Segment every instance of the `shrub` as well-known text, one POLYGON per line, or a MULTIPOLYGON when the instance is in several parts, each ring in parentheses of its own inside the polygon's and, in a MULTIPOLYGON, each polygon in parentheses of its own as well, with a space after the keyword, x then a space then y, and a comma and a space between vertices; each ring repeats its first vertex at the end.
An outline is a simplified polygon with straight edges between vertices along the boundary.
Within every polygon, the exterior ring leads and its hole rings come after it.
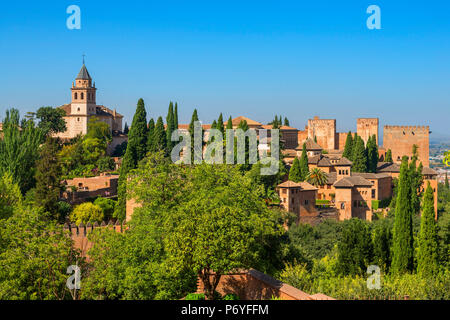
POLYGON ((199 293, 192 293, 188 294, 185 298, 185 300, 205 300, 205 295, 203 293, 197 294, 199 293))
POLYGON ((112 217, 115 208, 116 202, 114 200, 106 198, 98 197, 93 203, 101 208, 103 212, 105 220, 106 219, 108 219, 112 217))
POLYGON ((372 210, 378 210, 380 202, 379 200, 372 200, 372 210))
POLYGON ((223 296, 222 300, 239 300, 239 297, 235 294, 227 294, 223 296))
POLYGON ((100 206, 88 202, 76 206, 70 216, 71 221, 77 224, 81 223, 86 224, 89 222, 93 223, 96 222, 100 222, 104 219, 104 215, 102 210, 100 206))

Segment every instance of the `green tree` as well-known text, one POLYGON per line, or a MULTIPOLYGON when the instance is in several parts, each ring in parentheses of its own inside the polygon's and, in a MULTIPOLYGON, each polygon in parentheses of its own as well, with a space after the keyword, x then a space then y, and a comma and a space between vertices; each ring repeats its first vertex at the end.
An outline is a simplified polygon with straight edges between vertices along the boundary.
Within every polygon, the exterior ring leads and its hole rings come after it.
POLYGON ((374 135, 368 138, 366 153, 367 155, 367 171, 369 172, 376 173, 378 161, 378 147, 376 141, 376 136, 374 135))
POLYGON ((101 141, 105 144, 106 149, 106 145, 112 141, 112 137, 111 130, 108 124, 104 122, 99 120, 97 117, 93 116, 89 118, 87 132, 85 139, 97 139, 101 141))
POLYGON ((90 202, 85 202, 75 207, 70 216, 70 220, 78 225, 78 224, 82 223, 84 224, 98 222, 98 223, 102 222, 104 218, 104 214, 102 208, 98 205, 94 204, 90 202))
POLYGON ((20 117, 18 109, 11 109, 6 111, 6 116, 3 120, 2 135, 0 138, 0 176, 3 176, 7 171, 11 174, 14 182, 18 184, 23 194, 25 193, 35 185, 35 163, 39 156, 39 147, 43 140, 44 136, 42 130, 36 127, 32 120, 23 120, 19 126, 20 117))
POLYGON ((411 191, 410 195, 411 197, 410 201, 412 213, 414 214, 418 214, 420 210, 420 199, 422 195, 422 191, 423 177, 422 172, 423 166, 421 162, 417 168, 416 164, 418 157, 417 146, 413 145, 413 155, 409 164, 409 173, 408 171, 409 176, 411 191))
POLYGON ((178 108, 177 103, 175 103, 174 116, 174 128, 177 129, 178 129, 179 124, 178 117, 178 108))
POLYGON ((326 173, 318 168, 313 168, 307 175, 306 180, 313 185, 317 187, 320 186, 322 186, 326 184, 328 180, 328 177, 326 173))
POLYGON ((390 256, 392 241, 392 224, 390 223, 390 219, 382 219, 374 227, 372 235, 373 245, 374 263, 379 266, 380 266, 383 272, 387 273, 389 270, 391 262, 391 254, 390 256))
POLYGON ((127 176, 129 171, 137 167, 138 162, 145 157, 147 150, 148 129, 147 125, 145 105, 143 99, 139 99, 128 137, 128 142, 127 147, 120 171, 118 186, 118 203, 115 209, 114 217, 118 218, 120 220, 125 220, 126 198, 127 194, 126 187, 127 176))
POLYGON ((102 209, 105 221, 106 220, 108 220, 113 217, 116 201, 115 201, 111 199, 100 197, 98 197, 93 203, 93 204, 98 206, 102 209))
POLYGON ((14 183, 12 176, 9 172, 5 172, 0 178, 0 220, 9 218, 13 213, 15 208, 21 208, 23 200, 21 192, 19 187, 17 183, 14 183))
POLYGON ((152 117, 149 121, 148 126, 148 130, 147 147, 147 151, 149 152, 154 151, 155 147, 154 148, 153 137, 155 129, 155 123, 153 118, 152 117))
POLYGON ((166 131, 167 136, 166 141, 167 149, 169 153, 171 152, 173 145, 172 140, 171 142, 172 133, 176 128, 175 129, 174 117, 173 104, 174 103, 170 102, 168 110, 168 113, 166 118, 166 122, 167 126, 166 131))
POLYGON ((37 110, 36 114, 36 118, 40 120, 38 126, 42 130, 45 135, 49 135, 57 133, 67 131, 66 123, 63 117, 67 115, 64 110, 60 108, 53 108, 49 106, 47 107, 42 107, 37 110))
POLYGON ((356 141, 356 145, 354 142, 352 160, 353 162, 352 171, 357 172, 367 172, 367 160, 366 153, 364 145, 364 142, 361 137, 357 136, 355 136, 356 141))
POLYGON ((363 221, 357 218, 352 218, 352 219, 345 221, 341 239, 338 244, 338 251, 337 272, 343 275, 362 275, 367 271, 367 266, 371 263, 372 257, 372 246, 370 234, 367 224, 363 221))
POLYGON ((129 130, 129 128, 127 122, 125 122, 124 130, 124 134, 128 134, 129 130))
POLYGON ((127 141, 125 141, 120 144, 116 145, 116 146, 112 155, 114 157, 123 157, 125 154, 127 146, 127 141))
POLYGON ((59 214, 58 199, 59 201, 61 186, 61 170, 57 156, 59 149, 58 139, 48 136, 45 143, 40 150, 40 157, 36 164, 36 182, 35 201, 36 205, 42 207, 46 212, 50 213, 50 218, 61 221, 65 218, 59 214))
POLYGON ((391 162, 391 163, 393 162, 392 157, 392 153, 391 149, 388 149, 386 153, 385 163, 386 162, 391 162))
POLYGON ((79 265, 84 270, 84 262, 80 255, 79 251, 73 248, 71 239, 68 234, 64 232, 62 226, 43 218, 43 212, 30 207, 15 210, 14 214, 7 220, 0 220, 1 235, 0 240, 0 299, 5 300, 57 300, 70 299, 71 295, 66 285, 68 277, 67 268, 71 265, 79 265))
POLYGON ((439 270, 439 265, 438 238, 435 218, 434 203, 434 193, 429 181, 423 198, 423 203, 421 219, 421 223, 418 242, 417 269, 418 274, 425 276, 434 276, 439 270))
POLYGON ((306 147, 306 143, 303 143, 303 145, 301 157, 299 162, 301 175, 301 181, 305 181, 307 179, 309 172, 308 159, 306 147))
POLYGON ((446 189, 449 189, 449 183, 447 173, 446 171, 445 178, 445 184, 444 184, 446 189))
POLYGON ((290 125, 289 121, 287 117, 285 117, 284 120, 284 126, 290 126, 290 125))
POLYGON ((217 128, 222 134, 223 136, 225 133, 225 129, 223 121, 223 116, 221 112, 217 121, 217 128))
POLYGON ((290 168, 289 173, 289 180, 294 182, 298 182, 303 181, 302 179, 302 175, 300 166, 300 162, 298 158, 296 156, 293 161, 292 167, 290 168))
POLYGON ((230 116, 227 122, 226 130, 227 129, 233 129, 232 118, 231 116, 230 116))
POLYGON ((347 136, 343 153, 343 157, 348 158, 346 159, 352 160, 352 154, 353 138, 351 132, 349 131, 347 135, 347 136))
POLYGON ((395 216, 393 234, 393 246, 391 270, 395 273, 399 274, 414 270, 413 269, 413 239, 412 214, 410 202, 411 196, 411 188, 409 182, 410 181, 408 171, 408 159, 405 155, 402 160, 399 179, 395 211, 395 216))
POLYGON ((166 155, 168 151, 167 146, 167 140, 166 133, 164 130, 164 126, 163 121, 161 116, 157 120, 154 131, 152 140, 153 146, 153 150, 151 150, 155 152, 161 150, 163 150, 166 155))
POLYGON ((191 119, 191 121, 189 125, 189 129, 188 129, 191 139, 191 163, 194 163, 195 155, 197 154, 197 158, 198 157, 202 155, 196 153, 201 153, 201 150, 197 150, 195 149, 194 140, 194 123, 197 121, 199 121, 197 109, 194 109, 191 119))

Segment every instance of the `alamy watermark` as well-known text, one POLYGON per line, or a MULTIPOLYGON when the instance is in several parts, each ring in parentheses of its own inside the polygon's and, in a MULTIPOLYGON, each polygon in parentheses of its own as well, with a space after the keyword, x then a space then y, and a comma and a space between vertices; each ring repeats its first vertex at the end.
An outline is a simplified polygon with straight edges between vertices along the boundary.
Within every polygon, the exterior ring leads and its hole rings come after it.
POLYGON ((379 6, 377 5, 371 5, 367 8, 366 12, 367 14, 371 14, 367 19, 366 24, 367 28, 371 30, 376 29, 381 29, 381 10, 379 6))
POLYGON ((180 164, 199 164, 203 162, 210 164, 245 164, 248 159, 248 164, 254 164, 258 162, 258 158, 262 165, 260 175, 274 175, 278 173, 279 169, 280 135, 278 129, 271 129, 269 138, 267 129, 262 129, 258 130, 259 140, 255 129, 249 129, 244 132, 242 129, 227 129, 225 132, 225 144, 223 135, 221 131, 217 129, 210 129, 205 132, 208 134, 203 137, 203 130, 200 121, 195 121, 194 126, 193 139, 188 131, 178 129, 173 132, 171 138, 172 142, 180 142, 172 148, 171 157, 173 163, 180 164), (206 148, 203 147, 206 142, 206 148), (248 144, 248 153, 246 148, 248 144))
POLYGON ((79 6, 75 5, 71 5, 67 7, 66 12, 66 13, 71 15, 66 19, 66 25, 69 30, 72 30, 77 29, 77 30, 81 29, 81 10, 79 6))
POLYGON ((369 265, 366 273, 371 275, 367 278, 367 287, 369 290, 374 289, 381 289, 381 280, 380 273, 381 275, 380 267, 376 265, 369 265))

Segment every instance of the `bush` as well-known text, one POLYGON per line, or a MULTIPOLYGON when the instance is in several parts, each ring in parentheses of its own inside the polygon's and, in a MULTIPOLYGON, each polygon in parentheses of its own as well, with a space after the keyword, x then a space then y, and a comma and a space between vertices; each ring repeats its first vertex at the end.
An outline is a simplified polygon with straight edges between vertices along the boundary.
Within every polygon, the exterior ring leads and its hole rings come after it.
POLYGON ((202 292, 201 294, 195 293, 192 293, 188 294, 185 298, 185 300, 205 300, 205 296, 202 292))
POLYGON ((378 210, 380 202, 379 200, 372 200, 371 204, 372 206, 372 210, 378 210))
POLYGON ((326 205, 330 204, 330 200, 320 199, 316 199, 316 205, 326 205))
POLYGON ((223 296, 222 300, 240 300, 239 297, 235 294, 227 294, 223 296))
POLYGON ((108 220, 109 219, 112 217, 115 207, 116 203, 114 200, 106 198, 98 197, 93 203, 101 208, 103 212, 104 216, 104 218, 108 220))
POLYGON ((103 211, 100 206, 88 202, 76 206, 70 216, 71 221, 77 224, 81 223, 86 224, 89 222, 93 223, 95 222, 99 222, 103 221, 104 217, 103 211))

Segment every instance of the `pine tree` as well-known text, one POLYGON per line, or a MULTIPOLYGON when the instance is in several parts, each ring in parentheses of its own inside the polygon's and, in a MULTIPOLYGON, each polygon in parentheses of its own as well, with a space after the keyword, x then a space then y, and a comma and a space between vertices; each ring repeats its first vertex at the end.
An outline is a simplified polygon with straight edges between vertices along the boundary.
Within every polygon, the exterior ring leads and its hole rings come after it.
POLYGON ((178 116, 178 108, 177 103, 175 103, 174 116, 174 129, 177 130, 179 125, 178 116))
POLYGON ((301 175, 301 181, 305 181, 307 178, 309 171, 308 163, 308 159, 306 147, 306 143, 303 143, 302 152, 301 157, 299 162, 301 175))
POLYGON ((352 154, 353 138, 351 132, 349 131, 347 135, 346 141, 344 149, 343 156, 344 157, 350 160, 352 160, 352 154))
POLYGON ((65 217, 60 217, 58 210, 58 204, 61 187, 61 168, 59 164, 57 155, 59 151, 59 144, 57 139, 48 136, 40 151, 40 157, 36 164, 36 184, 35 199, 36 205, 43 208, 46 212, 50 213, 51 218, 62 221, 65 217))
POLYGON ((128 137, 128 142, 126 151, 122 161, 118 184, 118 201, 115 208, 114 217, 122 221, 125 219, 126 209, 126 197, 127 193, 126 189, 127 177, 129 171, 136 168, 139 161, 145 157, 147 151, 148 131, 145 106, 143 99, 139 99, 128 137))
POLYGON ((173 146, 172 141, 171 142, 172 133, 175 129, 174 117, 173 104, 174 103, 170 102, 166 119, 167 128, 166 129, 166 147, 168 152, 171 152, 173 146))
POLYGON ((396 203, 395 212, 393 236, 393 250, 392 265, 391 269, 393 273, 401 274, 413 270, 413 253, 414 249, 413 244, 413 236, 412 215, 410 203, 411 188, 409 184, 408 163, 408 159, 405 155, 402 160, 399 179, 396 203))
POLYGON ((388 149, 386 153, 386 155, 385 162, 389 162, 391 163, 393 162, 392 157, 392 153, 391 149, 388 149))
POLYGON ((223 135, 225 134, 225 130, 223 120, 223 116, 221 112, 217 121, 217 128, 222 134, 223 135))
POLYGON ((299 182, 303 181, 300 166, 300 162, 298 158, 296 156, 295 158, 289 172, 289 180, 295 182, 299 182))
POLYGON ((162 151, 167 155, 168 154, 167 143, 167 138, 166 133, 164 130, 164 126, 162 117, 160 116, 157 120, 154 131, 152 140, 153 146, 153 152, 162 151))
POLYGON ((367 172, 367 158, 365 149, 364 144, 364 142, 361 137, 357 136, 357 141, 355 146, 354 144, 353 157, 353 162, 352 171, 355 172, 367 172))
POLYGON ((429 182, 428 183, 423 199, 423 205, 421 219, 421 223, 418 242, 419 242, 417 260, 417 273, 423 276, 430 277, 436 274, 439 268, 438 261, 438 239, 435 219, 434 202, 434 194, 429 182))
POLYGON ((153 136, 155 128, 155 123, 153 118, 152 117, 149 121, 148 126, 148 134, 147 147, 147 151, 149 152, 154 150, 153 136))

